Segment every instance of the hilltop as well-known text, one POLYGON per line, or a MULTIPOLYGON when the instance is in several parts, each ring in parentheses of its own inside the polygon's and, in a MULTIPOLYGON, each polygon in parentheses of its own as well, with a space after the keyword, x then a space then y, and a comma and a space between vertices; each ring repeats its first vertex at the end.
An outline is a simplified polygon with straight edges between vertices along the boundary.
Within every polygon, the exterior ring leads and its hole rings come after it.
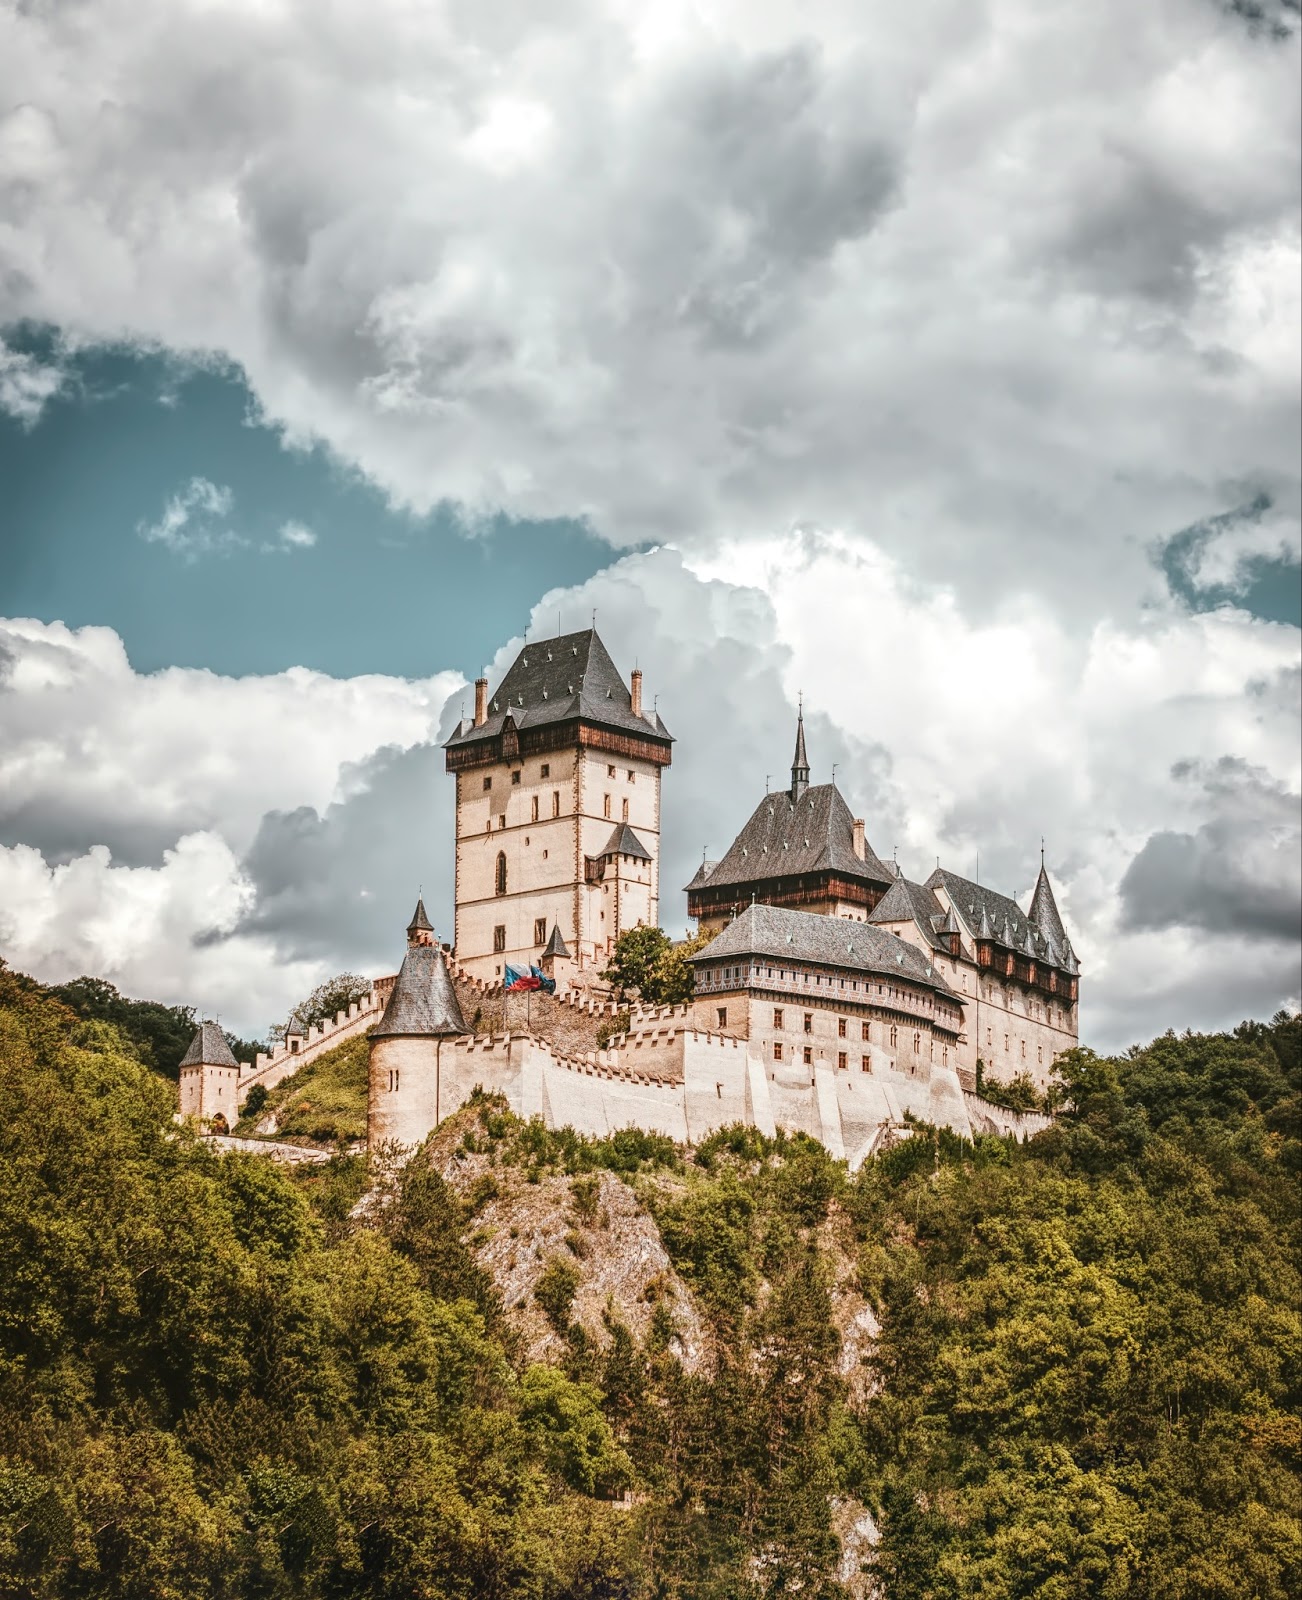
MULTIPOLYGON (((1065 1113, 1033 1141, 963 1140, 926 1129, 850 1173, 811 1140, 728 1128, 692 1150, 634 1130, 599 1141, 521 1121, 484 1095, 445 1122, 405 1170, 376 1172, 348 1155, 294 1172, 248 1155, 222 1156, 171 1121, 172 1091, 113 1024, 79 1018, 40 986, 0 971, 0 1589, 18 1595, 470 1595, 588 1597, 932 1596, 1287 1596, 1302 1580, 1298 1532, 1302 1023, 1286 1016, 1217 1036, 1166 1036, 1115 1060, 1077 1052, 1064 1065, 1065 1113)), ((348 1050, 285 1091, 288 1110, 348 1082, 348 1050)))

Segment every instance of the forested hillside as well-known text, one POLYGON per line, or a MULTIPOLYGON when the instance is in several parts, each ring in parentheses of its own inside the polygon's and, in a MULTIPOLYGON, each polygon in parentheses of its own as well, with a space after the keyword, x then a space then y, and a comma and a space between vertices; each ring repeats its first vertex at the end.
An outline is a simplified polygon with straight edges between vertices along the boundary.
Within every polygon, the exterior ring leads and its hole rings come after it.
POLYGON ((1302 1588, 1298 1527, 1300 1046, 1296 1017, 1213 1037, 1166 1037, 1118 1061, 1078 1053, 1066 1066, 1067 1114, 1028 1146, 983 1139, 975 1148, 924 1129, 852 1177, 813 1143, 732 1130, 689 1152, 634 1132, 595 1142, 521 1123, 490 1098, 469 1107, 401 1173, 375 1182, 356 1158, 293 1172, 256 1157, 218 1155, 170 1123, 173 1092, 112 1023, 79 1017, 47 990, 0 969, 0 1594, 19 1596, 320 1596, 756 1600, 765 1595, 931 1597, 1284 1597, 1302 1588), (594 1294, 599 1263, 637 1235, 657 1245, 636 1304, 594 1294), (565 1218, 540 1246, 542 1209, 565 1218))

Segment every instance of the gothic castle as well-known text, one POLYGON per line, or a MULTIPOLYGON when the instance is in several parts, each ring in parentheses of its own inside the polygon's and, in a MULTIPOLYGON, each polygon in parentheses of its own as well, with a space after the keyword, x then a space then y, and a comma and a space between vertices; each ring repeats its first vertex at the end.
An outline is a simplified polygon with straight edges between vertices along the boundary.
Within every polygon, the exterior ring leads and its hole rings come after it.
POLYGON ((689 914, 714 938, 693 957, 694 1001, 658 1012, 633 1008, 628 1032, 595 1049, 595 1020, 614 1015, 601 979, 621 932, 660 920, 661 777, 674 743, 658 714, 644 706, 640 671, 626 684, 594 629, 526 645, 494 693, 483 677, 475 685, 475 712, 446 741, 446 766, 456 782, 454 940, 440 946, 422 903, 418 904, 397 978, 378 981, 371 1000, 240 1070, 215 1029, 201 1028, 182 1067, 181 1112, 206 1118, 233 1110, 256 1080, 270 1084, 348 1035, 370 1029, 368 1147, 415 1145, 479 1085, 504 1093, 515 1111, 596 1134, 635 1124, 690 1143, 731 1122, 806 1131, 855 1164, 912 1116, 960 1131, 1031 1129, 1044 1119, 1001 1111, 978 1093, 981 1078, 1048 1080, 1056 1056, 1077 1042, 1079 967, 1043 865, 1028 908, 940 867, 920 884, 878 858, 836 784, 812 785, 801 717, 788 790, 763 796, 721 860, 704 863, 686 888, 689 914), (514 1029, 506 1026, 506 969, 537 972, 551 989, 514 1029), (498 1032, 483 1032, 485 1014, 503 1023, 498 1032))

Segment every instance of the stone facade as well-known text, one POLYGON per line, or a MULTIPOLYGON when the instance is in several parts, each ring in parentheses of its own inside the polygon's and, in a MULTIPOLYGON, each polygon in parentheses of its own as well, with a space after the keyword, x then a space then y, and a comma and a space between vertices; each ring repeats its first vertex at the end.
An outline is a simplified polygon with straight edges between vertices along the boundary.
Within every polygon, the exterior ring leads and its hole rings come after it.
POLYGON ((455 948, 464 969, 487 982, 502 977, 506 965, 538 965, 555 930, 565 945, 569 981, 579 982, 605 968, 619 934, 641 922, 654 926, 659 916, 660 777, 670 758, 670 739, 656 713, 644 713, 640 672, 626 686, 594 631, 527 645, 492 696, 485 678, 476 684, 475 720, 461 723, 446 747, 448 768, 456 777, 455 870, 455 948))

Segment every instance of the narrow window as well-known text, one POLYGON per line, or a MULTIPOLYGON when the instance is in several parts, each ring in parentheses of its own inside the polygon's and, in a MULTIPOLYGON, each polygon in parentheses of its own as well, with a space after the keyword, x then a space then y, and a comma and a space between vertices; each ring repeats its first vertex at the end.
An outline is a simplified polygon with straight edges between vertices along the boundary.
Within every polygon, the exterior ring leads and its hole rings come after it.
POLYGON ((540 770, 540 779, 547 779, 550 775, 550 765, 547 763, 542 763, 540 770))
POLYGON ((610 794, 606 794, 603 798, 604 818, 610 819, 612 812, 612 803, 610 794))
POLYGON ((804 1013, 803 1020, 803 1031, 808 1034, 812 1033, 813 1029, 813 1013, 804 1013))
POLYGON ((776 1029, 782 1029, 784 1025, 783 1016, 783 1010, 780 1008, 775 1008, 773 1012, 773 1027, 776 1029))
POLYGON ((521 779, 521 772, 517 770, 512 772, 511 777, 511 782, 513 786, 519 786, 521 779))
POLYGON ((535 945, 544 945, 547 940, 547 921, 546 917, 535 918, 534 941, 535 945))
POLYGON ((890 1027, 890 1045, 893 1051, 898 1047, 898 1028, 895 1024, 890 1027))
POLYGON ((1037 1046, 1037 1063, 1043 1065, 1043 1051, 1042 1046, 1037 1046))
POLYGON ((507 863, 505 853, 500 851, 497 855, 495 877, 495 894, 501 896, 507 894, 507 863))
POLYGON ((491 791, 492 785, 492 775, 484 777, 483 782, 483 791, 491 791))
POLYGON ((861 1026, 862 1039, 869 1042, 870 1036, 870 1022, 864 1021, 861 1026))
POLYGON ((780 1041, 774 1041, 773 1046, 773 1060, 778 1061, 783 1060, 783 1043, 780 1041))
POLYGON ((552 817, 560 817, 560 795, 559 791, 554 791, 552 795, 552 817))
POLYGON ((842 1051, 838 1053, 837 1064, 839 1069, 843 1070, 847 1068, 848 1060, 847 1052, 842 1051))
POLYGON ((531 799, 531 820, 536 823, 540 818, 540 796, 534 795, 531 799))
POLYGON ((866 1073, 871 1071, 871 1056, 864 1054, 861 1059, 861 1070, 866 1073))
POLYGON ((847 1038, 848 1026, 848 1020, 843 1017, 838 1019, 838 1037, 843 1038, 847 1038))
POLYGON ((1021 1041, 1020 1050, 1021 1059, 1025 1060, 1026 1056, 1026 1045, 1025 1040, 1021 1041))
POLYGON ((634 769, 629 769, 627 772, 627 779, 630 784, 634 783, 636 780, 636 775, 634 769))
POLYGON ((629 820, 629 801, 625 797, 622 802, 622 819, 626 824, 629 820))
POLYGON ((499 830, 504 830, 506 827, 506 814, 500 814, 498 818, 498 826, 499 830))
POLYGON ((803 1061, 806 1066, 812 1065, 812 1047, 806 1046, 803 1050, 803 1061))
POLYGON ((1010 1049, 1009 1035, 1005 1033, 1005 1041, 1004 1046, 1006 1054, 1010 1049))
POLYGON ((921 1037, 919 1033, 915 1032, 913 1039, 913 1050, 915 1055, 920 1053, 921 1037))
POLYGON ((614 779, 616 775, 616 769, 614 765, 608 765, 608 778, 614 779))
POLYGON ((948 1054, 947 1045, 942 1048, 942 1066, 947 1068, 948 1062, 948 1054))
POLYGON ((494 927, 493 943, 494 953, 504 952, 506 947, 506 929, 505 925, 498 925, 494 927))
POLYGON ((722 1028, 727 1026, 727 1007, 718 1007, 717 1012, 718 1026, 722 1028))

